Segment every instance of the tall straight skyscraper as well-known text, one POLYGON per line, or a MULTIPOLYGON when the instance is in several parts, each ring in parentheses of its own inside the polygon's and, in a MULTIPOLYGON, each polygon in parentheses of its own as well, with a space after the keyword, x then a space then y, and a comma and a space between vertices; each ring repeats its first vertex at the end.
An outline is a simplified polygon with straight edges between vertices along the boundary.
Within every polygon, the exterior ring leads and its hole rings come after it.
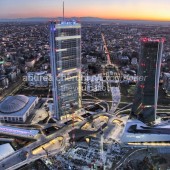
POLYGON ((163 48, 164 39, 162 38, 142 38, 141 41, 141 48, 139 64, 138 73, 138 78, 139 78, 136 89, 136 92, 132 108, 132 115, 136 116, 138 119, 145 123, 150 123, 155 121, 156 119, 156 114, 158 97, 159 83, 160 73, 161 63, 163 48))
POLYGON ((51 22, 50 29, 50 45, 51 47, 50 52, 51 64, 52 82, 52 86, 54 105, 54 116, 59 120, 64 116, 68 114, 70 114, 74 111, 80 108, 81 108, 81 52, 81 24, 75 21, 63 21, 59 23, 51 22))

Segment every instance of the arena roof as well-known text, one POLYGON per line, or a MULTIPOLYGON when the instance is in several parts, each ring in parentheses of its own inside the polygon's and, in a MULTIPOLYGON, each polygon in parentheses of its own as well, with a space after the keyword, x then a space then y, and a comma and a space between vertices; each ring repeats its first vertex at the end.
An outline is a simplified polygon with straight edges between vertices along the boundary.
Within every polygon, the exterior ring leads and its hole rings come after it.
POLYGON ((0 105, 0 112, 9 114, 10 113, 16 112, 24 108, 27 103, 28 103, 29 99, 29 98, 23 95, 19 95, 15 96, 10 96, 3 101, 0 105))
POLYGON ((10 114, 10 116, 23 116, 31 106, 33 102, 38 98, 36 97, 31 96, 27 97, 22 95, 17 95, 19 96, 8 96, 5 100, 0 103, 0 116, 8 116, 6 115, 10 114), (16 101, 13 101, 14 100, 16 101), (10 102, 12 103, 9 103, 10 102))

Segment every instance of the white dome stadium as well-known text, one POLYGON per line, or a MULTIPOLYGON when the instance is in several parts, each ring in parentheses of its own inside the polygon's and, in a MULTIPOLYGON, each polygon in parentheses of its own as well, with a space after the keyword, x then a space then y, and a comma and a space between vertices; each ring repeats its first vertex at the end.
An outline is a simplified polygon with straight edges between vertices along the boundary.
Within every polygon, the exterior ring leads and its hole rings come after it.
POLYGON ((0 108, 0 112, 8 114, 16 112, 24 108, 27 103, 28 103, 29 99, 29 98, 23 95, 18 95, 14 96, 11 96, 7 99, 1 103, 0 108))

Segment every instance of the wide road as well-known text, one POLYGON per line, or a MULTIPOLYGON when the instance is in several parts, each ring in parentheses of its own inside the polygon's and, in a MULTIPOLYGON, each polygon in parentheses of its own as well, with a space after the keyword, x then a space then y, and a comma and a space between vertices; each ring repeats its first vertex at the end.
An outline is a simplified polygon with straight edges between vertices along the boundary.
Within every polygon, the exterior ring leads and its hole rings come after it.
MULTIPOLYGON (((118 87, 112 87, 111 85, 111 80, 110 75, 109 73, 106 77, 107 82, 109 87, 110 87, 110 89, 112 96, 112 105, 110 110, 109 113, 114 113, 116 110, 119 104, 121 99, 120 89, 119 85, 118 87)), ((113 64, 111 62, 109 51, 107 47, 107 45, 104 34, 103 33, 101 34, 104 45, 105 52, 107 57, 107 65, 105 66, 110 65, 111 65, 117 69, 115 70, 118 70, 117 66, 116 66, 113 64)), ((120 83, 120 80, 117 82, 117 80, 114 80, 115 82, 119 83, 120 83)), ((112 81, 113 82, 113 79, 112 81)))
POLYGON ((107 57, 107 64, 110 65, 111 65, 111 61, 109 51, 108 50, 106 41, 103 33, 101 34, 104 45, 105 52, 107 57))

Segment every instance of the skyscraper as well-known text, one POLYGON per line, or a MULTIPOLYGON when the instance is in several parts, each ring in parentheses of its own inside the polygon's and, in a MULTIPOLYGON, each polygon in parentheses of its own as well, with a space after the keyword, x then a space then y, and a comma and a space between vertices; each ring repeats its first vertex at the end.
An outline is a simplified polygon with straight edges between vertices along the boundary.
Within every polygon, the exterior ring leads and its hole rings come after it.
POLYGON ((73 112, 73 110, 75 110, 81 108, 81 24, 75 21, 64 21, 63 19, 63 21, 59 23, 51 22, 50 29, 50 44, 51 48, 50 52, 51 64, 52 82, 53 90, 52 88, 53 93, 54 107, 54 115, 58 120, 62 118, 61 117, 73 112))
POLYGON ((0 59, 0 73, 1 75, 4 74, 4 70, 5 72, 4 67, 4 60, 1 56, 0 59))
POLYGON ((164 39, 162 38, 142 38, 141 41, 141 48, 139 64, 138 73, 138 80, 136 90, 136 92, 133 104, 131 114, 136 117, 140 120, 145 123, 150 123, 155 121, 156 119, 156 114, 158 97, 159 83, 160 72, 163 47, 164 39))

